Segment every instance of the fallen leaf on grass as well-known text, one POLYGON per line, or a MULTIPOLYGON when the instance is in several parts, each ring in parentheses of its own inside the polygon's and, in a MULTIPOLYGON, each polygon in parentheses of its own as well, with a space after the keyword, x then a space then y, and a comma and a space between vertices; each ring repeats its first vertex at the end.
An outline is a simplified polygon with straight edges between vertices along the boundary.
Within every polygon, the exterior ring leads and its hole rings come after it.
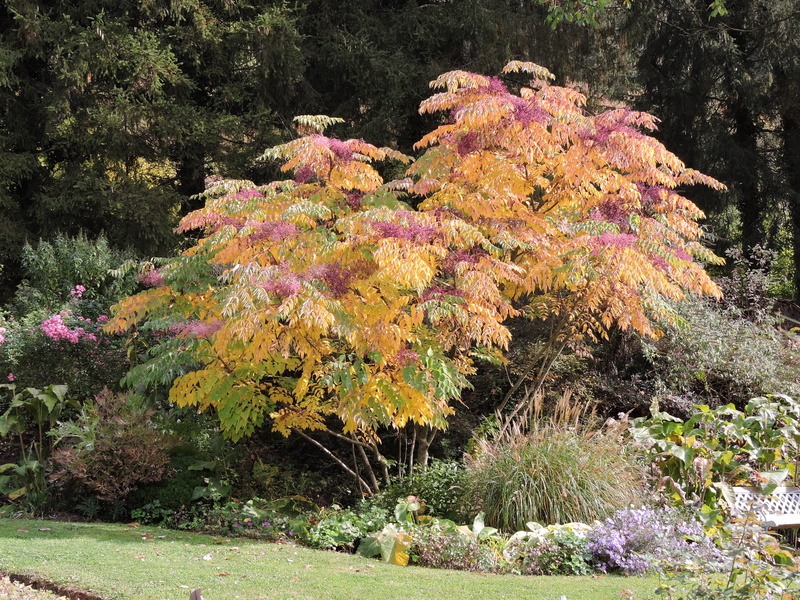
POLYGON ((295 577, 290 580, 290 581, 294 582, 299 581, 299 578, 297 577, 295 577))
POLYGON ((305 570, 306 569, 309 569, 313 567, 313 565, 304 565, 305 570))
POLYGON ((203 556, 203 560, 212 560, 213 558, 213 553, 209 553, 203 556))
POLYGON ((230 576, 230 574, 228 573, 216 573, 215 575, 222 577, 230 576))
POLYGON ((39 531, 42 532, 47 532, 53 530, 50 528, 39 528, 39 531))
POLYGON ((190 587, 187 585, 178 585, 179 588, 187 589, 190 587))
POLYGON ((26 533, 30 532, 28 531, 30 530, 22 529, 18 529, 17 532, 26 533))

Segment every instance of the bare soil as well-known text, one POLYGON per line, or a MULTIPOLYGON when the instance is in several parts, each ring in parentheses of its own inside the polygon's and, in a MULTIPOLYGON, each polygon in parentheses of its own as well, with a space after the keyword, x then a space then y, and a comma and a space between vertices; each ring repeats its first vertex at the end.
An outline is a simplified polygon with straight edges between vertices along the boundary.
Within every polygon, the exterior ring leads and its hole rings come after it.
POLYGON ((92 593, 77 589, 72 586, 56 586, 44 581, 29 577, 12 574, 8 575, 0 575, 0 598, 7 600, 105 600, 92 593))

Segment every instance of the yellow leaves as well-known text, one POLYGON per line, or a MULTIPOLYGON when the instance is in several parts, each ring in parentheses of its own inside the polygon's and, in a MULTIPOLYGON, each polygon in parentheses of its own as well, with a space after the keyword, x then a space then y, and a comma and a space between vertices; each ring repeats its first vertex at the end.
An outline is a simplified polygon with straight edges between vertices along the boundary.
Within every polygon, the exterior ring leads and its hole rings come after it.
POLYGON ((314 335, 324 336, 334 324, 336 320, 333 314, 328 310, 325 300, 321 295, 314 293, 300 301, 296 311, 293 312, 290 318, 290 325, 293 327, 302 327, 314 335))
POLYGON ((506 64, 502 71, 504 74, 521 72, 528 73, 539 79, 546 80, 551 80, 555 79, 555 76, 545 68, 531 62, 513 60, 506 64))
POLYGON ((366 192, 370 192, 375 190, 382 185, 383 181, 379 174, 373 168, 363 163, 353 162, 343 167, 337 167, 332 169, 330 173, 329 180, 330 185, 342 189, 354 189, 366 192))
POLYGON ((377 247, 373 252, 373 256, 380 269, 376 276, 380 280, 390 282, 400 287, 421 292, 432 280, 436 271, 436 258, 442 252, 432 247, 422 247, 411 244, 404 240, 393 238, 388 238, 379 241, 377 247))
POLYGON ((316 202, 308 201, 301 201, 292 204, 283 211, 281 218, 293 222, 299 226, 309 228, 315 225, 316 220, 325 220, 332 216, 331 210, 326 206, 316 202))
POLYGON ((111 311, 113 316, 104 326, 104 332, 109 333, 122 333, 143 319, 147 314, 164 306, 171 301, 172 290, 168 287, 160 287, 143 292, 134 296, 127 297, 112 307, 111 311))
POLYGON ((326 115, 298 115, 293 118, 293 122, 296 126, 308 128, 315 132, 320 133, 332 125, 344 122, 344 119, 336 117, 330 117, 326 115))
POLYGON ((324 423, 323 416, 319 413, 293 407, 294 408, 283 408, 273 412, 269 415, 273 423, 273 430, 287 437, 294 430, 323 430, 327 429, 324 423))
MULTIPOLYGON (((481 86, 489 86, 490 80, 488 77, 460 70, 455 70, 441 75, 429 84, 432 89, 446 88, 448 92, 453 92, 461 88, 473 88, 481 86)), ((424 101, 421 105, 425 105, 424 101)))

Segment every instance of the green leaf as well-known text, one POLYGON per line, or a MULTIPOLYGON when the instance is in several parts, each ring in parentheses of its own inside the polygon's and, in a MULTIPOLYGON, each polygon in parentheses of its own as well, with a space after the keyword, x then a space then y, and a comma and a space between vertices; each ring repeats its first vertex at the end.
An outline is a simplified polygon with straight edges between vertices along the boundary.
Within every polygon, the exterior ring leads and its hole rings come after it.
POLYGON ((688 466, 692 461, 694 457, 695 453, 693 449, 682 446, 674 446, 669 449, 669 453, 677 458, 682 462, 684 466, 688 466))
POLYGON ((381 544, 378 538, 374 536, 368 536, 361 539, 358 546, 358 554, 367 558, 372 558, 381 555, 381 544))
POLYGON ((187 469, 191 471, 208 470, 214 470, 216 467, 216 461, 198 461, 192 464, 187 469))
POLYGON ((775 491, 775 489, 781 485, 789 474, 789 470, 785 468, 776 471, 762 472, 760 474, 761 482, 758 487, 762 494, 768 495, 775 491))

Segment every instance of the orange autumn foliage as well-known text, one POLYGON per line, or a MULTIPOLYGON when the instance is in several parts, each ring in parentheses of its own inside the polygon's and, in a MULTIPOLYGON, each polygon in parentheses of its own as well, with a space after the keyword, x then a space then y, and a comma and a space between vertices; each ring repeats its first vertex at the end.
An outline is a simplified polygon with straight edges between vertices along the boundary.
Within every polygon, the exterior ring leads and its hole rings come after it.
POLYGON ((602 336, 612 325, 658 337, 657 323, 673 319, 667 300, 681 298, 686 292, 720 295, 701 264, 720 262, 701 242, 700 210, 678 192, 681 185, 722 185, 686 166, 648 134, 656 120, 645 113, 617 109, 593 116, 583 111, 584 96, 571 89, 548 85, 549 72, 531 63, 511 62, 504 71, 506 77, 533 76, 530 86, 511 93, 500 79, 458 71, 444 74, 431 84, 440 91, 421 104, 421 112, 446 112, 447 120, 418 143, 425 152, 417 159, 358 140, 339 141, 316 132, 268 151, 295 178, 260 186, 244 181, 220 181, 207 190, 205 207, 184 217, 179 231, 200 231, 197 244, 162 268, 163 285, 120 302, 107 329, 115 332, 137 326, 168 332, 150 360, 129 374, 130 382, 174 381, 169 398, 180 405, 217 410, 223 431, 236 440, 269 419, 274 430, 323 429, 329 416, 340 418, 346 431, 374 438, 379 426, 403 427, 408 421, 442 428, 471 372, 474 356, 499 358, 511 340, 506 320, 521 313, 533 318, 558 317, 564 339, 602 336), (404 180, 384 182, 372 163, 388 159, 410 163, 404 180))

